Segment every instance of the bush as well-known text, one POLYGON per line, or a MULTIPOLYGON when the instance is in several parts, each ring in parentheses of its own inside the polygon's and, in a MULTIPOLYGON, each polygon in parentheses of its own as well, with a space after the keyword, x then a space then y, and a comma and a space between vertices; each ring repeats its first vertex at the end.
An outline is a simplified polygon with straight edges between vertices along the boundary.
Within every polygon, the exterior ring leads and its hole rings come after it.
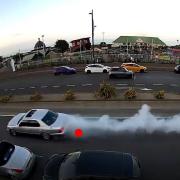
POLYGON ((165 91, 163 90, 159 90, 161 91, 156 92, 154 95, 156 99, 164 99, 165 97, 165 91))
POLYGON ((35 92, 31 97, 30 95, 30 100, 33 101, 39 101, 43 98, 41 94, 37 92, 35 92))
POLYGON ((12 95, 8 95, 0 97, 0 102, 5 103, 6 103, 11 99, 12 95))
POLYGON ((70 101, 75 99, 75 95, 73 91, 71 90, 67 90, 64 96, 65 96, 65 100, 70 101))
POLYGON ((134 88, 129 88, 124 94, 125 99, 131 100, 136 98, 137 94, 136 96, 136 92, 134 88))
POLYGON ((95 91, 95 97, 100 97, 105 99, 109 99, 116 96, 116 92, 115 87, 114 87, 111 85, 105 82, 103 82, 100 86, 100 87, 96 93, 95 91))

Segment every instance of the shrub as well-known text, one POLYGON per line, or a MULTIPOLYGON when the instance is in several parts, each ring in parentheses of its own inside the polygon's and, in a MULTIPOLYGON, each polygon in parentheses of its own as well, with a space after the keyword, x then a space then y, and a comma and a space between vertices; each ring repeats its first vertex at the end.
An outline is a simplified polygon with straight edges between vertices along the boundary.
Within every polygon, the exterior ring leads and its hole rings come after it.
POLYGON ((159 90, 161 91, 156 92, 154 95, 156 99, 164 99, 165 97, 165 91, 163 90, 159 90))
POLYGON ((64 95, 65 96, 65 100, 70 101, 75 99, 75 95, 73 91, 71 90, 67 90, 64 95))
POLYGON ((33 101, 39 101, 43 98, 41 94, 39 92, 35 92, 31 97, 30 95, 30 100, 33 101))
POLYGON ((116 96, 116 92, 115 87, 114 87, 111 85, 105 82, 103 82, 100 86, 100 87, 96 93, 95 91, 95 97, 100 97, 105 99, 109 99, 116 96))
POLYGON ((131 100, 136 98, 137 95, 135 89, 133 88, 129 88, 124 94, 125 99, 131 100))
POLYGON ((6 103, 11 99, 12 95, 8 95, 0 97, 0 102, 5 103, 6 103))

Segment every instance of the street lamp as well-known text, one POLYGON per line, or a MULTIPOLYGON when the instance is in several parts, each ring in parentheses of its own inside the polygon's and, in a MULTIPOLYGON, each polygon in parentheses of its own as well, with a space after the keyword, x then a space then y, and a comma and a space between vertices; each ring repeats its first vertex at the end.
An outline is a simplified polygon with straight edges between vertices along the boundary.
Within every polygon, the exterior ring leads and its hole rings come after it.
POLYGON ((44 59, 45 57, 45 48, 44 39, 44 35, 40 36, 42 37, 43 47, 44 55, 44 59))
POLYGON ((91 10, 93 11, 89 13, 92 17, 92 58, 94 63, 95 63, 94 50, 94 27, 95 29, 94 23, 93 10, 91 10))

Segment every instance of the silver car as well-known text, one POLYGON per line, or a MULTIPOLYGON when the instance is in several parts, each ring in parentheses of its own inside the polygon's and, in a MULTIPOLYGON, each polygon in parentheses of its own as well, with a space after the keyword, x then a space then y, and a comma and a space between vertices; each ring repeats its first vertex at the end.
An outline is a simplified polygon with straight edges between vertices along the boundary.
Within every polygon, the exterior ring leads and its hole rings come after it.
POLYGON ((19 180, 27 178, 27 177, 32 169, 33 165, 34 167, 35 159, 35 155, 28 149, 24 147, 19 147, 21 146, 14 145, 8 142, 3 141, 3 142, 0 143, 0 176, 9 176, 14 180, 19 180))
POLYGON ((63 135, 64 133, 64 129, 62 126, 63 114, 53 112, 47 109, 33 109, 25 113, 20 113, 13 117, 9 122, 7 126, 7 130, 8 130, 10 134, 15 136, 18 133, 34 134, 41 135, 45 140, 49 140, 51 136, 58 135, 63 135))

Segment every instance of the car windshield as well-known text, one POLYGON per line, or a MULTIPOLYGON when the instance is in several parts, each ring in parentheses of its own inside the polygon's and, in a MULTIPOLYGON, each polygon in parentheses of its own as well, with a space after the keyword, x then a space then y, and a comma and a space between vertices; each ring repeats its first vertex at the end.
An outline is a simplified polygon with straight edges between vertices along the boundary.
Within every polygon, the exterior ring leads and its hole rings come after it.
POLYGON ((7 142, 1 142, 0 145, 0 166, 2 166, 6 164, 11 156, 15 148, 15 146, 7 142))
POLYGON ((56 120, 58 116, 58 114, 54 112, 50 111, 49 110, 45 116, 44 116, 42 120, 45 124, 49 126, 53 124, 56 120))

